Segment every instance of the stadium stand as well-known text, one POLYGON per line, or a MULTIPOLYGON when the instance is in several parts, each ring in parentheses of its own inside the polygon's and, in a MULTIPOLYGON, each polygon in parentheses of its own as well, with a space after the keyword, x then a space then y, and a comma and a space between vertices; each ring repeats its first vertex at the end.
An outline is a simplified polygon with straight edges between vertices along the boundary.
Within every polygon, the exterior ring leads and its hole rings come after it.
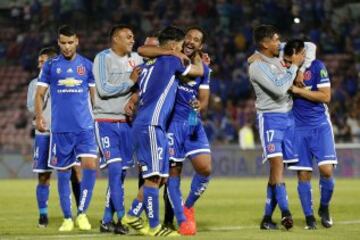
POLYGON ((31 153, 31 116, 25 109, 27 83, 37 74, 36 57, 39 49, 44 46, 56 45, 56 29, 60 23, 72 23, 79 31, 81 53, 92 59, 99 50, 107 47, 107 31, 112 23, 124 23, 133 25, 136 33, 137 45, 141 44, 146 34, 169 24, 173 24, 184 27, 196 24, 202 26, 209 34, 209 43, 205 48, 212 58, 212 66, 213 72, 211 84, 212 97, 209 111, 205 125, 210 140, 213 144, 236 143, 239 131, 245 124, 249 124, 255 132, 255 119, 254 96, 248 79, 246 58, 253 52, 252 27, 262 23, 274 24, 282 31, 284 40, 294 37, 306 38, 317 44, 319 58, 325 61, 332 81, 332 101, 329 106, 337 142, 360 142, 360 20, 360 4, 355 1, 325 0, 318 1, 288 0, 251 1, 227 0, 200 1, 182 0, 166 1, 162 0, 148 1, 144 0, 130 1, 97 1, 75 0, 65 1, 35 0, 31 1, 20 0, 16 1, 2 1, 0 8, 1 15, 0 44, 0 150, 20 149, 25 155, 31 153), (300 24, 294 23, 294 18, 299 18, 300 24), (278 11, 276 16, 271 14, 278 11))

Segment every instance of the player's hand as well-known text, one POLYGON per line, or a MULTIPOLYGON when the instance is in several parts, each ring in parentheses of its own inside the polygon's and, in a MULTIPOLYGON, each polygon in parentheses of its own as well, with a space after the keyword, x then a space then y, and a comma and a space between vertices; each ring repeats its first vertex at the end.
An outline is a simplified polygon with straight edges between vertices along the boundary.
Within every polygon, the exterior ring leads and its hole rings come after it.
POLYGON ((138 79, 140 74, 141 74, 141 67, 137 66, 138 67, 135 67, 130 75, 130 79, 135 83, 136 83, 138 79))
POLYGON ((305 49, 299 53, 296 54, 296 53, 292 55, 292 64, 294 64, 298 66, 299 67, 303 64, 305 57, 305 49))
POLYGON ((171 55, 172 55, 180 59, 183 65, 186 66, 190 64, 191 62, 191 60, 184 54, 180 52, 176 51, 171 51, 171 55))
POLYGON ((288 89, 294 94, 299 94, 302 89, 303 88, 298 87, 294 85, 290 87, 292 88, 288 89))
POLYGON ((247 60, 248 63, 250 64, 256 61, 260 61, 262 60, 262 56, 258 53, 255 53, 251 55, 247 60))
POLYGON ((209 66, 211 63, 211 59, 209 55, 207 54, 209 53, 203 53, 201 54, 202 60, 202 62, 207 65, 209 66))
POLYGON ((125 114, 130 117, 134 116, 136 109, 136 105, 133 101, 129 101, 125 106, 124 111, 125 109, 125 114))
POLYGON ((198 111, 200 110, 200 101, 197 99, 196 99, 192 101, 191 100, 190 104, 192 108, 198 111))
POLYGON ((38 115, 35 119, 36 129, 41 132, 45 132, 47 131, 46 126, 46 122, 43 116, 41 114, 39 117, 38 115))
POLYGON ((297 75, 294 81, 294 85, 301 88, 304 87, 305 87, 304 80, 304 73, 302 71, 298 71, 297 74, 297 75))

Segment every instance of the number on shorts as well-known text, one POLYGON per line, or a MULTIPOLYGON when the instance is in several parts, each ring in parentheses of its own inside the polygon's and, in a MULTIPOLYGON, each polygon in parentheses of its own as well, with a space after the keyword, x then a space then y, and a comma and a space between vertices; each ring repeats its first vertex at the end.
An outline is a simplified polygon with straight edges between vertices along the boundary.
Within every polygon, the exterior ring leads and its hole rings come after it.
POLYGON ((167 133, 168 142, 170 146, 173 146, 174 144, 174 133, 167 133))
POLYGON ((163 148, 159 147, 158 148, 158 159, 161 160, 163 159, 163 148))
POLYGON ((109 148, 110 146, 110 142, 109 137, 102 137, 101 140, 103 148, 109 148))
POLYGON ((267 140, 268 142, 272 142, 274 136, 275 130, 269 130, 267 131, 266 132, 267 140))

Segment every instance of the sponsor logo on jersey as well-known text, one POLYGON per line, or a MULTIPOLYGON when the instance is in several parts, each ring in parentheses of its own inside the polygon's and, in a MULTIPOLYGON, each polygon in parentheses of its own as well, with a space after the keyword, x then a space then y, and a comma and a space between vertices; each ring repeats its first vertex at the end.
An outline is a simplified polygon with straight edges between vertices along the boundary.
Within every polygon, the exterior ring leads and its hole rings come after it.
POLYGON ((85 74, 85 67, 82 65, 78 66, 77 67, 77 73, 81 76, 85 74))
POLYGON ((147 65, 151 65, 155 64, 156 60, 157 59, 149 59, 145 64, 147 65))
POLYGON ((72 87, 79 86, 81 85, 83 81, 82 80, 78 80, 74 78, 67 78, 65 79, 60 79, 58 82, 58 86, 72 87))
POLYGON ((321 69, 320 74, 321 78, 327 78, 328 77, 328 73, 326 69, 321 69))

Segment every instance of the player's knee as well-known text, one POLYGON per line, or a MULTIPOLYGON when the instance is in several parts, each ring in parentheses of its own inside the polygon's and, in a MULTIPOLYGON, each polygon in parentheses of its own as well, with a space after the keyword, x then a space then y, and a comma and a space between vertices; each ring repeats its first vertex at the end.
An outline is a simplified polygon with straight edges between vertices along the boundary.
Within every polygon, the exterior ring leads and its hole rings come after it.
POLYGON ((331 165, 321 165, 323 166, 319 166, 319 169, 321 177, 327 178, 331 178, 333 174, 333 166, 331 165))
POLYGON ((39 173, 38 178, 38 180, 39 184, 44 185, 49 185, 50 183, 50 179, 51 173, 49 172, 45 172, 47 173, 39 173))
POLYGON ((311 179, 311 172, 307 171, 299 171, 297 172, 298 180, 301 181, 310 181, 311 179))
POLYGON ((145 185, 150 187, 154 187, 159 186, 160 182, 160 179, 162 179, 158 176, 152 176, 145 179, 145 185))
POLYGON ((183 164, 180 162, 172 162, 170 163, 169 176, 174 177, 176 177, 181 175, 182 167, 183 164))
POLYGON ((96 169, 96 159, 94 158, 89 158, 85 157, 87 158, 82 158, 81 161, 81 165, 83 169, 96 169))
POLYGON ((210 155, 204 154, 202 154, 197 156, 192 159, 192 164, 194 168, 197 173, 203 175, 203 176, 207 176, 211 175, 212 169, 211 159, 210 155))

